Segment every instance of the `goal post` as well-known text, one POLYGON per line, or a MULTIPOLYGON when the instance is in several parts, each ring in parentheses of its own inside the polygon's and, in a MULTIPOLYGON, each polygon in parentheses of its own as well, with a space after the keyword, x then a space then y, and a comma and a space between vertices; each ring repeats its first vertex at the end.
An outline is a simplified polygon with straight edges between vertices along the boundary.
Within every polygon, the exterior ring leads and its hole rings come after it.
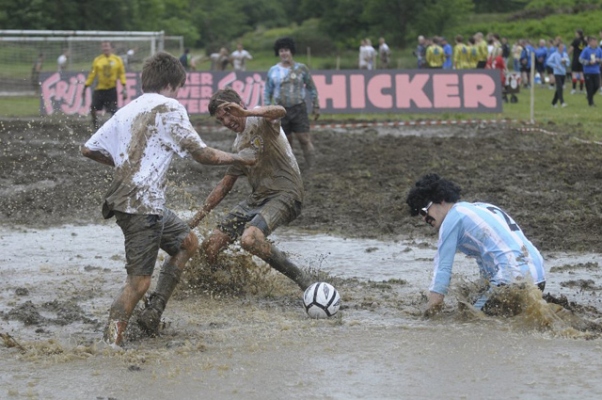
POLYGON ((166 36, 163 31, 156 32, 134 31, 71 31, 49 30, 0 30, 0 95, 34 95, 37 91, 36 72, 55 72, 59 70, 58 58, 62 55, 66 55, 66 63, 61 70, 73 72, 88 72, 94 58, 101 53, 100 42, 111 41, 115 54, 123 59, 127 71, 133 72, 141 70, 143 60, 159 51, 165 50, 177 56, 183 51, 183 36, 166 36))

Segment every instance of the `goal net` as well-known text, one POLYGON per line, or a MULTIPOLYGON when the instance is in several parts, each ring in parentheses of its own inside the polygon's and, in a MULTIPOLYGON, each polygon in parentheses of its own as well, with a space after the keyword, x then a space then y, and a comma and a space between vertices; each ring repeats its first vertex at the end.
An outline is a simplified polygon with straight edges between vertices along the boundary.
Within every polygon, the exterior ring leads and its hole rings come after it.
POLYGON ((0 30, 0 95, 6 96, 15 95, 32 95, 37 93, 39 86, 37 77, 40 72, 73 71, 87 73, 91 67, 93 59, 101 53, 100 42, 111 41, 114 53, 121 57, 128 71, 132 72, 141 70, 143 60, 158 51, 165 50, 177 56, 183 52, 183 36, 166 36, 164 32, 74 31, 0 30))

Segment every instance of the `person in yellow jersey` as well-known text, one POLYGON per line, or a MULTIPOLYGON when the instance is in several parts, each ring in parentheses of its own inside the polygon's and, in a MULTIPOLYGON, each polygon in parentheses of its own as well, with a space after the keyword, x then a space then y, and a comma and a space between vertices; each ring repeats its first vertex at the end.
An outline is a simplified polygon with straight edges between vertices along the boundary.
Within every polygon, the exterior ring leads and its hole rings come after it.
POLYGON ((101 43, 102 54, 95 58, 92 64, 92 67, 84 86, 83 95, 85 98, 87 89, 97 78, 97 83, 92 96, 91 112, 92 124, 95 130, 99 128, 98 121, 97 112, 105 109, 113 115, 118 110, 117 101, 117 80, 120 80, 123 88, 121 92, 124 102, 127 98, 125 68, 121 58, 113 53, 111 42, 105 41, 101 43))
POLYGON ((464 39, 462 35, 457 35, 455 39, 456 44, 454 48, 453 59, 453 65, 454 69, 470 69, 470 50, 468 46, 464 43, 464 39))
POLYGON ((426 53, 426 60, 429 68, 441 69, 445 60, 445 56, 443 50, 443 49, 440 45, 440 41, 438 37, 434 37, 432 40, 432 44, 427 48, 426 53))
POLYGON ((468 47, 469 54, 468 61, 468 69, 473 69, 478 68, 478 51, 474 37, 470 37, 468 41, 469 43, 467 47, 468 47))
POLYGON ((477 64, 475 68, 484 69, 486 65, 488 56, 489 54, 487 42, 484 38, 482 32, 477 32, 474 37, 477 51, 477 64))

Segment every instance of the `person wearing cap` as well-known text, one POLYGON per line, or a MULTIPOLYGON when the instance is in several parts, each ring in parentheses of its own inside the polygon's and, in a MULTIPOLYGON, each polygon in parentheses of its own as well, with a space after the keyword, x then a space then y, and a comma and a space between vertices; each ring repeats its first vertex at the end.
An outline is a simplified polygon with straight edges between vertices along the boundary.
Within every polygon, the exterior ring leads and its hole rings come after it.
POLYGON ((482 202, 471 203, 460 200, 461 188, 454 183, 435 174, 428 174, 419 179, 409 192, 406 201, 413 216, 420 215, 426 223, 438 231, 439 235, 432 282, 429 289, 428 304, 424 316, 429 317, 441 310, 450 285, 455 254, 459 251, 476 259, 485 287, 473 304, 474 308, 489 314, 495 314, 496 310, 490 301, 495 294, 494 287, 520 283, 537 285, 540 290, 544 290, 546 281, 543 258, 537 248, 528 240, 519 226, 504 210, 495 205, 482 202))
POLYGON ((292 147, 293 141, 293 135, 298 139, 305 159, 303 172, 307 172, 312 168, 315 153, 310 134, 310 125, 306 102, 306 94, 310 97, 312 105, 312 115, 316 121, 320 114, 317 90, 307 66, 301 63, 296 62, 293 58, 296 48, 293 39, 286 37, 276 40, 274 47, 275 55, 280 58, 280 62, 269 69, 266 80, 263 101, 265 105, 280 105, 285 108, 286 114, 281 121, 281 125, 292 147))

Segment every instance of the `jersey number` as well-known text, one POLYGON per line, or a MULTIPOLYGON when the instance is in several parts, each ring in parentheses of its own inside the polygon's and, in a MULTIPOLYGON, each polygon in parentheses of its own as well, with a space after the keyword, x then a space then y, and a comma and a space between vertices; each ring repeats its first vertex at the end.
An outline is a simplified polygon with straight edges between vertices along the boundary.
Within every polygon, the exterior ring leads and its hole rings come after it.
POLYGON ((491 206, 486 208, 493 213, 498 213, 502 215, 511 231, 520 231, 520 229, 518 225, 512 221, 512 219, 502 210, 496 207, 494 207, 491 206))

